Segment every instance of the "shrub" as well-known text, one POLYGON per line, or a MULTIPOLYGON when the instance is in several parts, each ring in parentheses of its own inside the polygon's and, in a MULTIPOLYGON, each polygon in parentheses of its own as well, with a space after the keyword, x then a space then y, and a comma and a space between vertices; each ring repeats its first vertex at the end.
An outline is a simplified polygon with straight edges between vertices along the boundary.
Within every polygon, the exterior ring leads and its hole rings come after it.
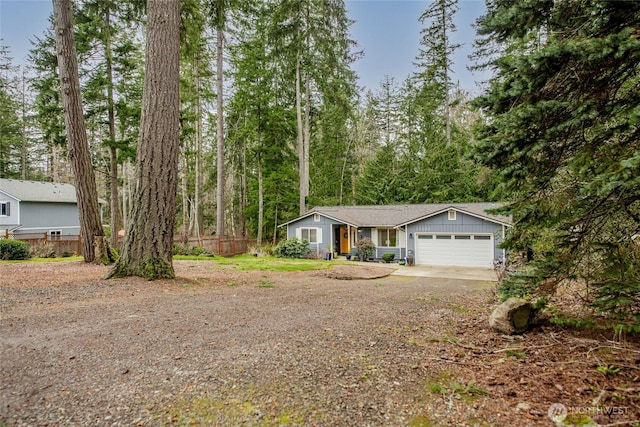
POLYGON ((56 248, 54 244, 50 242, 43 242, 41 243, 37 243, 30 247, 31 256, 39 258, 56 258, 56 248))
POLYGON ((308 255, 310 251, 307 240, 300 240, 295 237, 293 237, 286 240, 280 241, 276 247, 274 251, 275 256, 279 257, 292 258, 302 258, 308 255))
POLYGON ((30 252, 29 244, 25 242, 16 240, 0 240, 0 259, 5 260, 22 260, 30 258, 31 255, 30 252))
POLYGON ((249 254, 253 254, 255 256, 273 256, 274 254, 275 246, 269 243, 264 243, 260 246, 256 246, 252 245, 248 247, 248 252, 249 254))
POLYGON ((188 244, 174 243, 172 251, 173 255, 192 256, 199 256, 207 254, 209 252, 205 248, 198 246, 189 246, 188 244))
POLYGON ((390 263, 394 261, 395 255, 394 253, 386 253, 382 255, 382 258, 385 263, 390 263))
POLYGON ((358 254, 360 261, 365 261, 373 256, 375 250, 375 246, 370 238, 364 238, 356 241, 356 246, 358 254))

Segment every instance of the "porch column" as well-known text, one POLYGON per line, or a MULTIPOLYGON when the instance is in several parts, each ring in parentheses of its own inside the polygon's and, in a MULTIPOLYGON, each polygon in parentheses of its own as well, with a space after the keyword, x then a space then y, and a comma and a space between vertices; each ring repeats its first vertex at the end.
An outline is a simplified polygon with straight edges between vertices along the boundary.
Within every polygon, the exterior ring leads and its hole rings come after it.
MULTIPOLYGON (((408 243, 409 241, 409 236, 408 227, 406 224, 404 229, 405 233, 405 257, 408 257, 408 253, 409 247, 408 243)), ((401 259, 402 257, 402 252, 400 255, 401 259)))

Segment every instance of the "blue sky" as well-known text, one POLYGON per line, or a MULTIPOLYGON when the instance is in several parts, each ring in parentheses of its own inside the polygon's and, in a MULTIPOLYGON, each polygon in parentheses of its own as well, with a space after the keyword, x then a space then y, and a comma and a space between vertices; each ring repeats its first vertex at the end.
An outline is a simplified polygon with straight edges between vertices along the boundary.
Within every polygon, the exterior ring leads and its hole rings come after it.
MULTIPOLYGON (((355 63, 354 67, 360 78, 360 85, 375 91, 384 75, 394 76, 399 83, 413 71, 413 62, 418 52, 421 25, 417 20, 431 2, 427 0, 346 0, 348 15, 355 22, 351 29, 352 38, 358 42, 359 48, 364 50, 364 57, 355 63)), ((42 35, 49 24, 48 19, 52 9, 52 0, 0 0, 0 37, 3 45, 9 46, 15 64, 22 64, 26 57, 31 46, 30 40, 42 35)), ((464 44, 454 59, 454 82, 459 81, 461 87, 475 95, 480 94, 476 82, 486 79, 486 75, 474 75, 465 68, 469 62, 467 56, 471 51, 475 33, 471 25, 486 10, 483 0, 459 0, 460 9, 456 17, 457 32, 452 35, 452 42, 464 44)))
MULTIPOLYGON (((351 28, 352 36, 364 51, 364 57, 357 62, 354 67, 360 77, 360 84, 374 90, 385 75, 394 76, 399 83, 414 70, 413 63, 419 50, 420 32, 422 26, 418 20, 419 16, 425 11, 431 2, 423 0, 346 0, 349 18, 356 21, 351 28)), ((463 89, 475 95, 480 94, 476 83, 487 79, 487 74, 473 74, 465 68, 470 64, 468 56, 472 51, 472 45, 476 35, 472 25, 486 10, 483 0, 460 0, 455 22, 457 31, 451 35, 452 42, 462 45, 455 56, 453 82, 459 82, 463 89)))

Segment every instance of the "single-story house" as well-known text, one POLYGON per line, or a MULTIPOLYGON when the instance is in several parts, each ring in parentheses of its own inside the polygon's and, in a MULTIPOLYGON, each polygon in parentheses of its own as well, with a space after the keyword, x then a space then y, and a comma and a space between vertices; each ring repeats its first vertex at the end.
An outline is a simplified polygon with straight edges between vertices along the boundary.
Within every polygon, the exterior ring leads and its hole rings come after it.
POLYGON ((10 233, 15 236, 30 234, 42 234, 47 233, 54 238, 59 236, 80 234, 80 225, 75 186, 68 184, 8 179, 0 179, 0 234, 10 233))
POLYGON ((287 227, 287 238, 295 237, 307 240, 312 250, 319 254, 332 253, 343 255, 352 255, 357 241, 366 237, 370 238, 376 247, 374 258, 381 258, 384 253, 394 253, 396 259, 408 258, 418 265, 483 267, 492 268, 495 260, 503 260, 506 254, 499 246, 505 237, 506 228, 511 226, 511 218, 486 212, 501 205, 495 203, 455 203, 451 204, 424 204, 404 205, 315 207, 304 215, 281 225, 287 227))

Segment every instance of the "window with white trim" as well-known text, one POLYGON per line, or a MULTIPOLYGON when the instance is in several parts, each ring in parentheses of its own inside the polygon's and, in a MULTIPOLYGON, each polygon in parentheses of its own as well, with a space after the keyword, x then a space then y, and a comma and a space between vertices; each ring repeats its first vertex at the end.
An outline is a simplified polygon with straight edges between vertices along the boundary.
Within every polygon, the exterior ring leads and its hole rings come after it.
POLYGON ((0 202, 0 216, 9 216, 10 214, 10 202, 0 202))
POLYGON ((299 238, 302 240, 307 240, 309 243, 314 244, 322 243, 322 234, 321 229, 317 228, 299 228, 299 238))
POLYGON ((61 236, 61 230, 50 230, 48 233, 51 240, 59 240, 61 236))
POLYGON ((313 217, 315 223, 316 222, 320 222, 320 215, 317 213, 315 213, 313 217))
POLYGON ((456 219, 456 211, 452 209, 448 211, 448 220, 453 221, 457 220, 456 219))
POLYGON ((397 229, 378 229, 378 247, 397 247, 397 229))

